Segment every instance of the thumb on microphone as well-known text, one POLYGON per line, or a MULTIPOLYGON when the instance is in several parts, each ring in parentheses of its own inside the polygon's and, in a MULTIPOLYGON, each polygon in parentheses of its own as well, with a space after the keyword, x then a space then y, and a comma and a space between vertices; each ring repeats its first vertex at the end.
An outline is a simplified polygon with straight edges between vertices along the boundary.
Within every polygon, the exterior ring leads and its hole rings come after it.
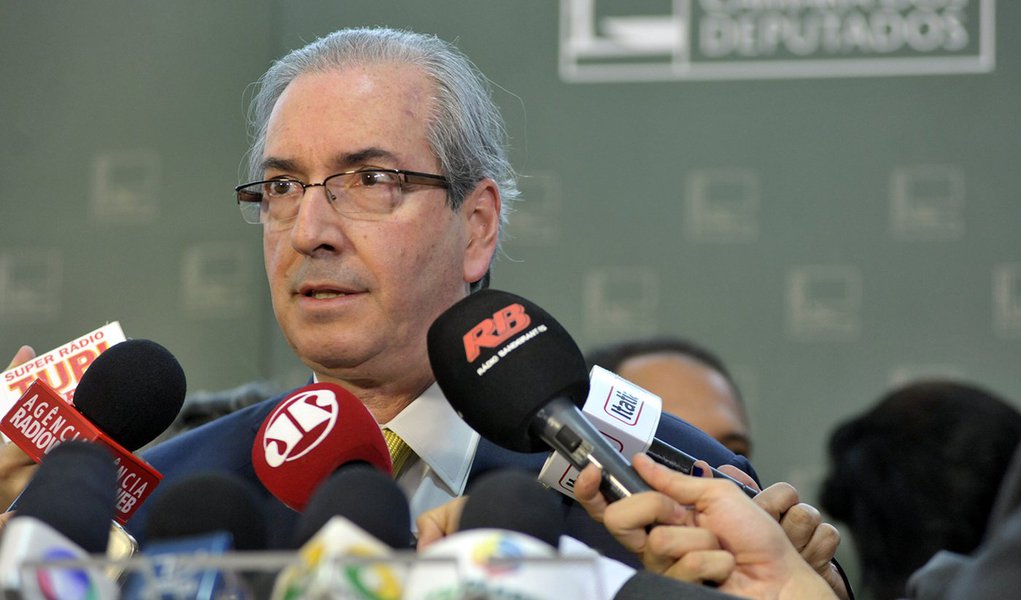
POLYGON ((36 472, 37 463, 13 442, 7 442, 0 445, 0 506, 9 507, 25 488, 36 472))
POLYGON ((424 512, 416 520, 416 526, 418 531, 417 550, 421 551, 433 543, 457 531, 464 506, 467 500, 467 496, 460 496, 442 505, 424 512))
POLYGON ((8 370, 27 362, 36 356, 34 349, 30 346, 23 344, 15 354, 10 363, 4 370, 8 370))

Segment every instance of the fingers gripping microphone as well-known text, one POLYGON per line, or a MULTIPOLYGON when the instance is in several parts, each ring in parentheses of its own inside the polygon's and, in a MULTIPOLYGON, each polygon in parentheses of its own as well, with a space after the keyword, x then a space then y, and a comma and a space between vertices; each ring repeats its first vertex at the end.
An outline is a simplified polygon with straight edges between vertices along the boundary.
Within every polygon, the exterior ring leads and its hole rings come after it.
POLYGON ((588 389, 588 372, 581 352, 562 326, 545 311, 524 298, 498 290, 482 290, 463 299, 439 316, 428 332, 428 354, 437 382, 453 407, 470 426, 491 441, 513 451, 536 452, 551 447, 580 469, 591 462, 602 468, 604 494, 612 501, 649 488, 628 463, 585 418, 578 407, 584 403, 588 389))
POLYGON ((389 475, 391 471, 390 455, 378 424, 359 399, 338 385, 327 383, 319 383, 299 388, 281 401, 265 420, 257 433, 252 451, 252 460, 256 474, 265 487, 284 504, 298 511, 303 510, 315 488, 333 472, 347 464, 366 463, 389 475))

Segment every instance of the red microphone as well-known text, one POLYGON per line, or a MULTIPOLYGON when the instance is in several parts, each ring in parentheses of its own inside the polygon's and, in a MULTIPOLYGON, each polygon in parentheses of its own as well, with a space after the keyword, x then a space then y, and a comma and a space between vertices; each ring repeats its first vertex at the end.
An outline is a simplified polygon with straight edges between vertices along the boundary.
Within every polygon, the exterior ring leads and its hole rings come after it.
POLYGON ((378 424, 359 399, 340 386, 329 383, 317 383, 300 388, 281 401, 265 420, 257 433, 252 451, 252 459, 255 472, 262 483, 276 498, 292 509, 302 511, 316 487, 340 467, 352 463, 366 463, 389 475, 391 471, 390 454, 378 424))

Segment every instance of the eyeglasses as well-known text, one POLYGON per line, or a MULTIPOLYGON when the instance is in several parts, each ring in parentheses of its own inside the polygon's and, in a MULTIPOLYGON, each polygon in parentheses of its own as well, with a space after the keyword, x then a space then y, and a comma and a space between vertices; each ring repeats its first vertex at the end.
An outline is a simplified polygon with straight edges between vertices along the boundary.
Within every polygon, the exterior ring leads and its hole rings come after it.
POLYGON ((294 179, 284 177, 248 183, 236 187, 237 202, 246 223, 260 224, 287 225, 296 218, 302 198, 308 188, 320 186, 324 188, 328 201, 338 213, 355 218, 369 220, 382 218, 392 212, 409 185, 420 185, 443 188, 449 188, 449 182, 444 176, 398 169, 363 168, 331 175, 319 183, 307 183, 294 179))

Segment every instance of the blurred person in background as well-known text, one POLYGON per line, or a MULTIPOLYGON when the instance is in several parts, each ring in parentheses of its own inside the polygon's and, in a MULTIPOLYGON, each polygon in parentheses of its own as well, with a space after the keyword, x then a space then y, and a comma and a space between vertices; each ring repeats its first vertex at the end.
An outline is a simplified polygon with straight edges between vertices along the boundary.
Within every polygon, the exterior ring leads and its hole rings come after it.
POLYGON ((940 550, 963 554, 973 552, 982 540, 1000 484, 1021 437, 1021 415, 1010 403, 983 388, 964 382, 931 380, 913 382, 885 394, 872 409, 837 426, 828 440, 830 467, 821 490, 821 507, 835 519, 846 524, 854 540, 860 564, 862 597, 874 600, 884 600, 904 597, 907 578, 940 550))

